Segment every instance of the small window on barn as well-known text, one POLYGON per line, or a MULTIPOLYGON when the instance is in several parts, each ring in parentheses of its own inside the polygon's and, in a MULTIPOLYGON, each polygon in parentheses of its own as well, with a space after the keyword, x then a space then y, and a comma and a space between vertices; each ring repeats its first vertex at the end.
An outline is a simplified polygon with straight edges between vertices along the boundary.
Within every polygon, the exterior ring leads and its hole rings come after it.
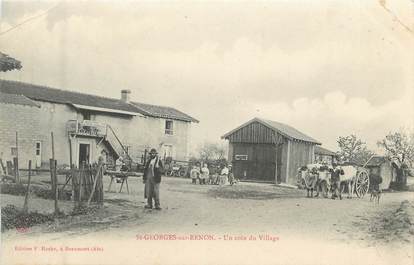
POLYGON ((244 160, 244 161, 248 160, 248 155, 235 155, 235 160, 244 160))
POLYGON ((166 120, 165 123, 165 134, 172 135, 173 135, 173 121, 171 120, 166 120))

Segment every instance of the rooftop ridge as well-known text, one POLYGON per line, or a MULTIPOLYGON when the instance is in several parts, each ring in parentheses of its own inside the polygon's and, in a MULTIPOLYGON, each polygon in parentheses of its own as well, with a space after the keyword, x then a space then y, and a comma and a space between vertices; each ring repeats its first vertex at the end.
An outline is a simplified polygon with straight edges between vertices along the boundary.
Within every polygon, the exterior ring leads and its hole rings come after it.
POLYGON ((11 82, 17 84, 21 84, 29 86, 34 86, 40 88, 44 88, 59 91, 73 93, 80 95, 84 95, 89 96, 100 98, 110 100, 123 101, 120 99, 114 98, 98 95, 86 93, 81 92, 68 89, 64 89, 53 87, 52 87, 45 85, 28 83, 26 82, 14 80, 5 79, 1 78, 0 81, 0 83, 4 81, 11 82))

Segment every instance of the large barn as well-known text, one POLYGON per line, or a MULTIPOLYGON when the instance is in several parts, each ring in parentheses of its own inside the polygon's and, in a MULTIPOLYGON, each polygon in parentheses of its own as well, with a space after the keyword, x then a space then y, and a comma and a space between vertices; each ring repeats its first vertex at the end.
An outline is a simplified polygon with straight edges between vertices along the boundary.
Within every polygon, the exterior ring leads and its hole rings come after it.
POLYGON ((229 160, 232 164, 235 177, 246 180, 252 180, 277 183, 283 183, 295 185, 297 181, 297 169, 301 166, 314 162, 314 151, 316 145, 321 145, 321 143, 313 138, 308 136, 294 128, 288 125, 278 122, 258 118, 254 118, 221 137, 229 141, 229 160))

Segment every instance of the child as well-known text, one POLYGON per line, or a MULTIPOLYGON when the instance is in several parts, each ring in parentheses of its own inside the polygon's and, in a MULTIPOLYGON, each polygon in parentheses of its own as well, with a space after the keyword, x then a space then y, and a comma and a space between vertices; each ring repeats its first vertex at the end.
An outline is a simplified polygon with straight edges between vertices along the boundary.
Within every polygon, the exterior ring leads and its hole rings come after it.
POLYGON ((222 171, 221 169, 220 180, 220 185, 225 185, 227 183, 229 172, 229 170, 226 165, 224 165, 222 171))
POLYGON ((194 165, 190 172, 190 176, 192 180, 192 184, 196 184, 197 178, 198 178, 200 174, 200 170, 199 167, 195 166, 194 165))
POLYGON ((228 178, 230 185, 232 185, 238 182, 236 180, 234 177, 232 169, 232 165, 229 165, 229 171, 228 178))
POLYGON ((200 184, 206 184, 206 182, 209 177, 209 170, 207 164, 204 164, 202 169, 201 170, 200 180, 200 184))

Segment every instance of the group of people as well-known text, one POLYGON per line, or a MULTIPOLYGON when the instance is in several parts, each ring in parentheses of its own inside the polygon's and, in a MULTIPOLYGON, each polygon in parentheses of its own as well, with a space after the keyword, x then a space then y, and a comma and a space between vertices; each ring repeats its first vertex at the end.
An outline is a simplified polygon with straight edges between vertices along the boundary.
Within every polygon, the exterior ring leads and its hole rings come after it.
MULTIPOLYGON (((152 209, 153 207, 157 210, 161 210, 160 201, 160 189, 161 177, 165 172, 164 166, 162 161, 159 157, 156 149, 152 148, 149 153, 149 158, 144 167, 143 182, 145 185, 144 192, 144 196, 147 200, 147 204, 143 207, 147 209, 152 209)), ((223 165, 223 166, 217 168, 216 172, 210 172, 208 166, 205 162, 201 168, 198 164, 193 167, 190 172, 192 183, 196 184, 198 179, 200 184, 207 184, 224 185, 228 184, 232 185, 238 182, 234 176, 232 170, 232 166, 223 165)), ((115 169, 121 171, 125 165, 121 158, 116 161, 115 169)))
POLYGON ((213 170, 216 172, 210 172, 208 166, 205 162, 201 168, 198 164, 193 166, 190 172, 190 177, 192 181, 192 184, 196 184, 198 179, 200 185, 206 184, 215 185, 224 185, 228 184, 232 185, 237 182, 233 174, 231 165, 227 166, 227 164, 217 168, 217 170, 213 170))

